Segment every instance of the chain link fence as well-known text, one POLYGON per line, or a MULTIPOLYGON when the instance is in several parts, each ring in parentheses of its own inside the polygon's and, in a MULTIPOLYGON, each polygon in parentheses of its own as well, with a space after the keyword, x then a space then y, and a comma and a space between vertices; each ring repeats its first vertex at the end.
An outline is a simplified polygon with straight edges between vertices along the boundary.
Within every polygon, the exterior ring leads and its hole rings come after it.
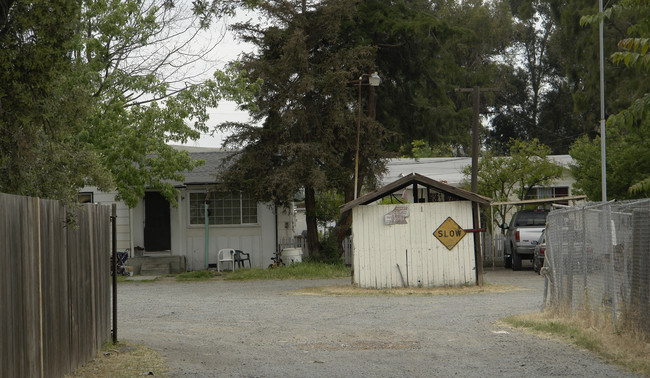
POLYGON ((569 208, 551 211, 547 220, 545 265, 543 269, 547 285, 544 295, 544 305, 549 309, 571 315, 597 317, 612 321, 614 326, 623 327, 638 334, 646 339, 650 338, 650 199, 589 205, 581 208, 569 208))

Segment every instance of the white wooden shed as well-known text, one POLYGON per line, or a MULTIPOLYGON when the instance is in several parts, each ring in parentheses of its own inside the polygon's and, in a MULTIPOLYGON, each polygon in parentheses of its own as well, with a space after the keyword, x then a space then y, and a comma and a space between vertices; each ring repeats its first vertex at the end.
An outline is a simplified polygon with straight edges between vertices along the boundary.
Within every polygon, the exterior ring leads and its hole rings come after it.
POLYGON ((353 279, 355 285, 364 288, 420 287, 455 286, 477 283, 474 237, 478 237, 479 226, 473 223, 472 204, 489 205, 491 199, 413 173, 342 206, 341 212, 352 211, 353 262, 353 279), (414 203, 382 205, 376 203, 378 199, 389 196, 412 186, 412 193, 423 193, 417 187, 425 187, 425 198, 414 198, 414 203))

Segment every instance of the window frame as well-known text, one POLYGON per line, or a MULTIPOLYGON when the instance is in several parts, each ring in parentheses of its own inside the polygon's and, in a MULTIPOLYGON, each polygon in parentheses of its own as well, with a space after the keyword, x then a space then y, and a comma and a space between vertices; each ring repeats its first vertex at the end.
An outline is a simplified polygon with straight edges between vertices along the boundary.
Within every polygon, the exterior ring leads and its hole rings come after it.
POLYGON ((534 191, 534 195, 527 195, 525 199, 535 199, 560 198, 565 197, 570 195, 570 190, 569 186, 563 185, 557 186, 536 186, 532 188, 534 191), (551 196, 547 197, 540 197, 540 191, 549 191, 551 196), (562 193, 558 196, 557 190, 564 191, 566 190, 566 194, 562 193))
POLYGON ((90 191, 91 192, 78 192, 77 195, 77 203, 83 204, 88 203, 94 203, 94 192, 90 191), (84 197, 89 198, 89 200, 87 201, 82 202, 81 199, 84 197))
MULTIPOLYGON (((210 194, 209 200, 212 205, 208 211, 216 209, 219 213, 213 213, 209 214, 209 227, 247 227, 259 225, 259 214, 257 202, 250 197, 245 195, 244 191, 225 191, 209 190, 210 194), (217 223, 216 220, 233 219, 238 215, 238 223, 217 223), (215 206, 218 200, 222 204, 238 202, 238 206, 232 206, 228 207, 222 206, 215 206), (233 194, 238 193, 238 198, 234 198, 233 194), (238 214, 233 214, 235 209, 238 209, 238 214), (228 194, 228 196, 223 196, 223 194, 228 194), (253 218, 254 222, 249 221, 253 218)), ((200 208, 200 223, 192 223, 198 218, 193 215, 197 203, 204 204, 206 192, 205 190, 190 190, 187 196, 187 221, 189 227, 205 227, 203 207, 200 208), (201 197, 200 202, 196 198, 197 195, 201 197)))

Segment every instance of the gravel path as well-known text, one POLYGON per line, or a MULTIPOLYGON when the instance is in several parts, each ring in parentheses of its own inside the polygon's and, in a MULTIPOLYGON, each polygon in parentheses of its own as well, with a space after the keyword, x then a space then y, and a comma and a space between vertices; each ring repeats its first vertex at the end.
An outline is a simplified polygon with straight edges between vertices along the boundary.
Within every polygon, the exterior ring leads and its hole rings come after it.
POLYGON ((524 289, 505 293, 424 297, 336 297, 293 295, 292 290, 301 287, 350 283, 349 279, 302 281, 269 281, 247 282, 216 281, 187 283, 169 282, 122 284, 118 287, 118 336, 122 339, 144 344, 157 350, 168 360, 172 376, 211 377, 364 377, 505 376, 509 377, 548 376, 619 377, 632 375, 601 361, 589 353, 557 341, 537 337, 496 324, 497 320, 507 315, 538 311, 541 304, 544 279, 530 271, 487 270, 485 278, 487 282, 516 285, 524 289))

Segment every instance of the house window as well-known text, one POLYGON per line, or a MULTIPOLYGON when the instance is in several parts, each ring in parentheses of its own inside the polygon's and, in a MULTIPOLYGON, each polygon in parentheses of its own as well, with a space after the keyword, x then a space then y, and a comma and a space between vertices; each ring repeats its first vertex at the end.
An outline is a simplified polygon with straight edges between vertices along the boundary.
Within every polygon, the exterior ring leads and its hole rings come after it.
MULTIPOLYGON (((217 192, 213 191, 209 193, 208 202, 208 217, 210 225, 226 225, 253 224, 257 223, 257 202, 245 194, 240 192, 217 192)), ((190 194, 190 224, 205 224, 205 204, 206 192, 195 192, 190 194)))
POLYGON ((554 198, 561 197, 565 197, 569 196, 569 188, 567 187, 554 187, 554 198))
POLYGON ((526 196, 526 199, 537 199, 552 198, 565 197, 569 195, 569 187, 533 187, 526 196))
POLYGON ((79 192, 77 196, 77 202, 80 203, 93 203, 93 193, 91 192, 79 192))

